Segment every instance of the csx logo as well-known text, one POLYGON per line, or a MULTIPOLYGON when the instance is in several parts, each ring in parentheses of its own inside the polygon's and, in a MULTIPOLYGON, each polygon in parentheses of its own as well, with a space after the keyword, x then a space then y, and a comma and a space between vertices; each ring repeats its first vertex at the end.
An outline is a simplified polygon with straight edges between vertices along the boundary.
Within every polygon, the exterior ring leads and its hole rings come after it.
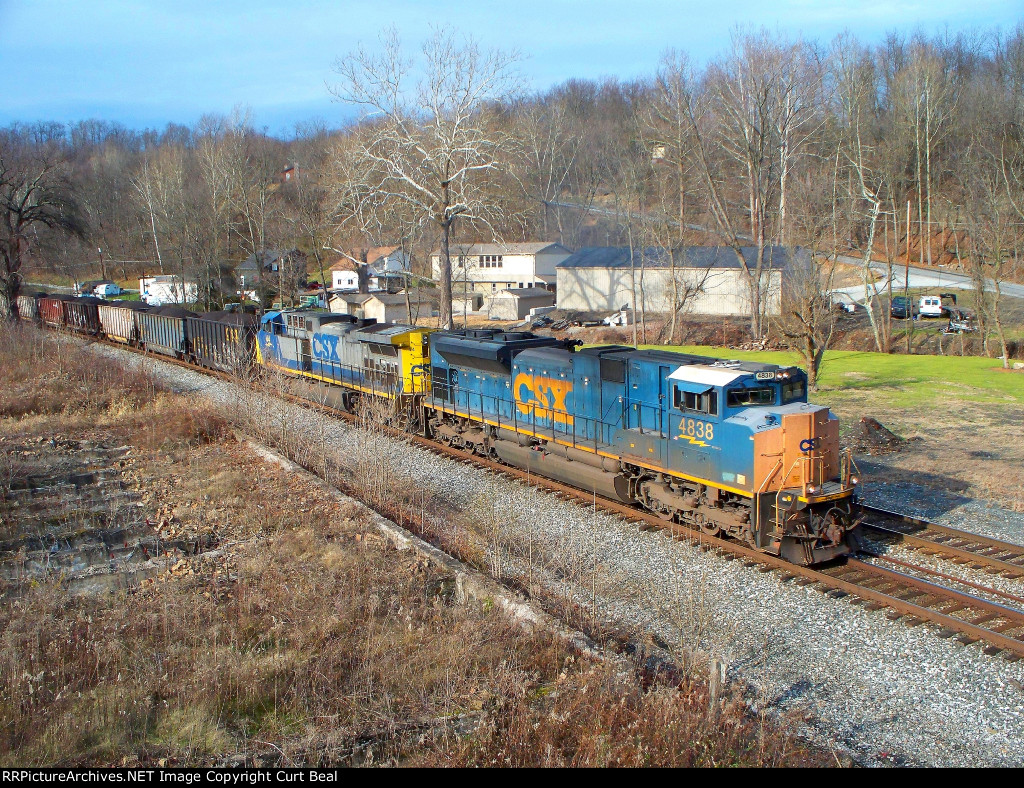
POLYGON ((520 413, 527 416, 533 416, 537 419, 550 419, 552 423, 568 426, 573 424, 573 416, 568 414, 566 400, 573 387, 571 381, 538 376, 534 377, 524 373, 519 373, 514 380, 513 387, 516 406, 520 413))

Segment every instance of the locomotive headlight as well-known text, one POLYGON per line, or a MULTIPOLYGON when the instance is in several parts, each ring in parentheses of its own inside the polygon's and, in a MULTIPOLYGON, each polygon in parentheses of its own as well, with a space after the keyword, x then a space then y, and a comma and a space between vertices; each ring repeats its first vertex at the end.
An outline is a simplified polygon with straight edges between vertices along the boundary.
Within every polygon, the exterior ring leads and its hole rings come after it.
POLYGON ((817 493, 818 489, 816 486, 812 485, 811 484, 808 488, 808 492, 809 494, 813 494, 817 493))
POLYGON ((853 476, 850 478, 850 482, 853 486, 854 485, 858 484, 859 480, 857 476, 853 476))

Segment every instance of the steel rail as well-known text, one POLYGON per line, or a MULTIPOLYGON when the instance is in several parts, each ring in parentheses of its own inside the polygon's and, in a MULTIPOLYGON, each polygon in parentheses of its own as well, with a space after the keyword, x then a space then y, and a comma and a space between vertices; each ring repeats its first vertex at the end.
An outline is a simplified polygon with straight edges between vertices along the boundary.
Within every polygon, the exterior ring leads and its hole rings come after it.
MULTIPOLYGON (((801 566, 734 541, 708 535, 684 525, 667 521, 637 508, 448 445, 379 423, 378 428, 397 438, 468 464, 474 464, 577 501, 616 514, 646 530, 665 530, 704 549, 714 550, 725 558, 742 558, 745 565, 759 566, 763 572, 776 571, 785 581, 797 577, 839 596, 849 595, 867 602, 877 608, 889 608, 897 614, 896 618, 907 617, 911 623, 930 622, 951 635, 958 632, 964 643, 983 641, 990 645, 986 653, 1008 652, 1014 660, 1024 657, 1024 613, 908 575, 849 558, 844 562, 824 570, 801 566), (948 614, 959 610, 977 611, 982 614, 969 621, 948 614), (905 595, 934 599, 931 606, 919 604, 899 596, 901 586, 905 595), (881 590, 856 580, 857 575, 865 575, 877 584, 896 587, 881 590), (1023 632, 1019 638, 1004 634, 1015 630, 1023 632), (980 626, 995 621, 994 628, 980 626)), ((95 337, 86 338, 231 382, 239 382, 237 377, 178 359, 95 337)), ((355 424, 358 417, 346 411, 296 394, 274 392, 277 396, 338 417, 355 424)), ((330 388, 325 383, 287 376, 309 389, 330 388)), ((919 523, 915 518, 879 509, 866 510, 919 523)), ((945 529, 961 538, 973 536, 953 529, 945 529)), ((1005 543, 984 538, 995 546, 1005 543)))
POLYGON ((899 541, 924 552, 930 552, 942 555, 960 563, 971 564, 1011 578, 1024 578, 1024 546, 1014 544, 989 537, 944 526, 916 517, 862 504, 860 509, 870 515, 880 516, 889 523, 902 523, 912 526, 913 530, 889 527, 878 522, 862 521, 860 527, 879 534, 886 539, 899 541))

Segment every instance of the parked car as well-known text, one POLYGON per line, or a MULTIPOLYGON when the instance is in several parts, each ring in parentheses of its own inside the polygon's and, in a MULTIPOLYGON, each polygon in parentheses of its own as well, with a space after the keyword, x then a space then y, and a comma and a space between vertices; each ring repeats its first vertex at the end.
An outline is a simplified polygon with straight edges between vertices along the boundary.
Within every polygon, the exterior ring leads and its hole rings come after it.
POLYGON ((892 317, 898 319, 907 319, 912 317, 916 319, 920 313, 920 306, 904 296, 897 296, 892 299, 890 310, 892 317))

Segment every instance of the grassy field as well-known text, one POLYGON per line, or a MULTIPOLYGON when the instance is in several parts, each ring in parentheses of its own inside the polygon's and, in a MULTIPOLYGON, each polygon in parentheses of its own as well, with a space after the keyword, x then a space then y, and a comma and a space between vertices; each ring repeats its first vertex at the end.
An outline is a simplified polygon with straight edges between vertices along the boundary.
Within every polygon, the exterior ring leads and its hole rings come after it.
MULTIPOLYGON (((905 407, 926 407, 935 405, 949 396, 977 403, 1024 403, 1024 373, 1003 371, 999 359, 977 357, 900 355, 852 351, 830 351, 826 355, 820 371, 819 398, 826 403, 834 397, 842 398, 843 392, 853 390, 860 394, 875 391, 884 395, 889 404, 905 407)), ((785 365, 801 365, 797 353, 783 351, 775 352, 743 351, 721 348, 696 346, 678 347, 646 346, 653 348, 711 355, 785 365)))

